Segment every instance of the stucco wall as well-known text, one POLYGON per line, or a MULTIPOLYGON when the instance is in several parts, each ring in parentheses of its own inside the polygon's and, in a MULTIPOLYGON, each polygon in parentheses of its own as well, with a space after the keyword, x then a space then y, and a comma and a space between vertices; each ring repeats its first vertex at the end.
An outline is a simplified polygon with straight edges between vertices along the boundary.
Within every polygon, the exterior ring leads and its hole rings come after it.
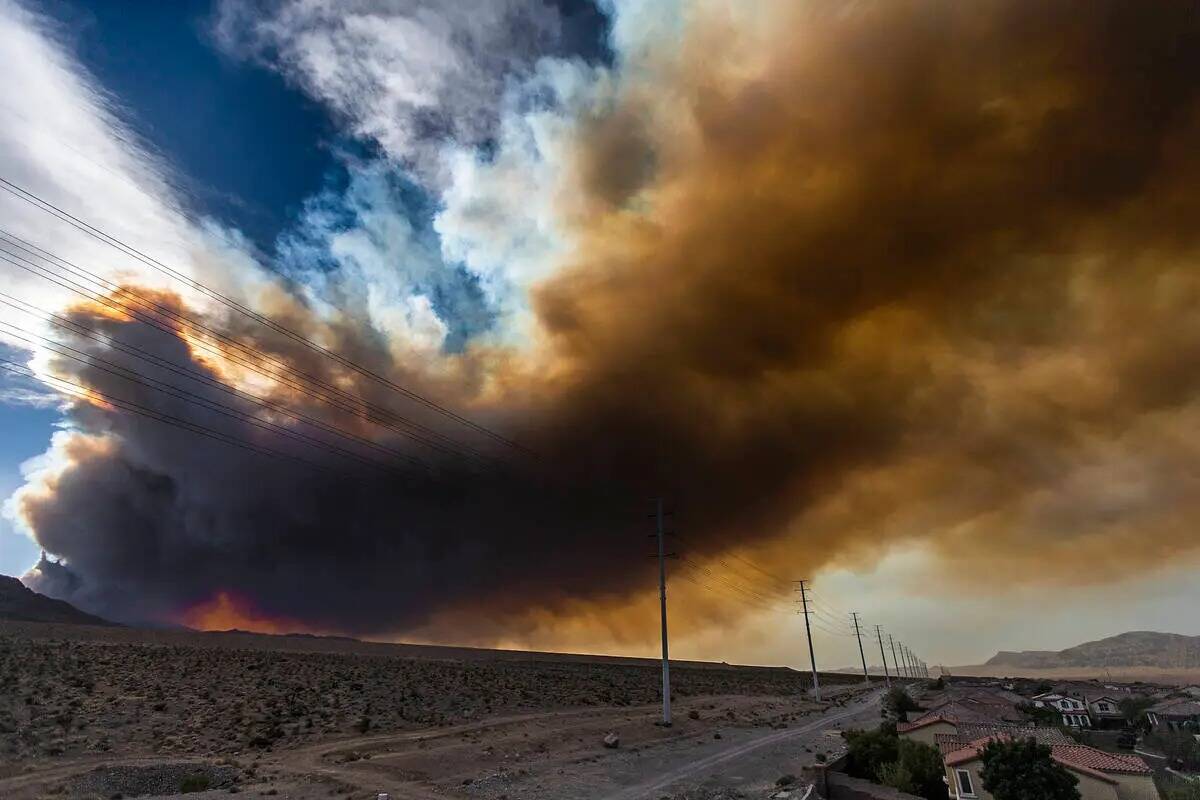
POLYGON ((945 721, 940 721, 909 731, 902 732, 897 735, 903 738, 924 743, 935 747, 935 734, 949 734, 956 733, 958 727, 945 721))
POLYGON ((993 800, 993 796, 983 789, 979 772, 982 767, 982 763, 979 759, 952 767, 946 767, 946 774, 949 785, 951 797, 958 797, 958 787, 956 771, 961 769, 967 771, 970 775, 975 794, 972 796, 984 800, 993 800))
MULTIPOLYGON (((1078 790, 1082 800, 1157 800, 1157 794, 1151 779, 1146 779, 1149 789, 1149 794, 1123 794, 1124 784, 1119 791, 1117 786, 1087 775, 1071 770, 1071 774, 1078 779, 1078 790)), ((980 772, 982 768, 982 760, 975 760, 945 769, 951 792, 951 797, 956 797, 958 789, 956 770, 963 769, 970 773, 975 793, 974 797, 980 800, 994 800, 993 796, 983 788, 980 772)), ((1145 784, 1131 781, 1129 791, 1134 792, 1145 792, 1145 784)), ((1139 776, 1112 776, 1116 778, 1135 778, 1139 776)))
POLYGON ((1151 775, 1115 775, 1111 776, 1119 781, 1116 794, 1119 800, 1158 800, 1159 795, 1151 775))

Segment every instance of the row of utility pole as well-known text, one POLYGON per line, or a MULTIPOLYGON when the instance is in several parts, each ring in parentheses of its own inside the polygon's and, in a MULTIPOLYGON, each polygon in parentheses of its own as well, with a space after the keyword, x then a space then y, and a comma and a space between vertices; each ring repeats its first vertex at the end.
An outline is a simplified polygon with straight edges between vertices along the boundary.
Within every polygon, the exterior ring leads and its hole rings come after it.
MULTIPOLYGON (((655 513, 659 583, 662 666, 662 725, 671 726, 669 653, 667 623, 666 559, 677 555, 666 551, 663 498, 657 498, 655 513)), ((883 634, 880 625, 874 625, 883 665, 886 685, 890 687, 893 670, 897 678, 929 678, 928 665, 901 642, 897 656, 897 643, 891 635, 887 636, 892 655, 892 666, 890 670, 883 644, 883 634)), ((821 692, 809 617, 812 612, 809 607, 808 578, 795 581, 795 590, 799 597, 799 613, 803 614, 810 661, 813 695, 816 700, 821 700, 821 692)), ((863 645, 859 614, 851 611, 852 624, 859 648, 865 683, 871 683, 863 645)))
MULTIPOLYGON (((929 677, 927 665, 902 643, 900 643, 900 658, 896 654, 896 642, 889 633, 888 637, 893 656, 892 664, 897 676, 912 679, 929 677)), ((810 613, 807 586, 809 580, 803 579, 795 582, 797 592, 800 596, 801 613, 805 619, 805 628, 809 652, 814 695, 815 699, 820 700, 820 688, 809 619, 810 613)), ((870 684, 870 675, 865 657, 859 616, 857 612, 851 612, 851 622, 859 648, 865 683, 870 684)), ((880 626, 875 626, 885 673, 885 682, 890 688, 891 676, 882 643, 882 634, 880 626)))

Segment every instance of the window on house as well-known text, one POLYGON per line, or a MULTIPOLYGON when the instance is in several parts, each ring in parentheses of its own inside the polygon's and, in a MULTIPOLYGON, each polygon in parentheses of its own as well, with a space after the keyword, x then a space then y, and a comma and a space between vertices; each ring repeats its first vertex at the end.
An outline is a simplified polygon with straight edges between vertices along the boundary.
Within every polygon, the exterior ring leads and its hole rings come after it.
POLYGON ((971 797, 975 797, 970 773, 966 770, 956 770, 956 774, 958 786, 958 796, 967 798, 971 797))

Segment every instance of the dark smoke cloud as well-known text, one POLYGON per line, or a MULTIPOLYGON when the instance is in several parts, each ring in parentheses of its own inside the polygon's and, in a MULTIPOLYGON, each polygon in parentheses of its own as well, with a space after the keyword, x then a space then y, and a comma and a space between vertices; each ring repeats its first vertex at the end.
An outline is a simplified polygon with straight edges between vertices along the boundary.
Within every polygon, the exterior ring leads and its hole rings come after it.
MULTIPOLYGON (((452 376, 399 373, 382 345, 347 321, 338 331, 347 353, 441 397, 470 396, 472 412, 538 452, 478 471, 440 459, 435 475, 387 476, 341 464, 334 475, 269 460, 104 408, 80 405, 71 415, 81 430, 68 466, 18 506, 46 550, 64 557, 81 584, 69 599, 115 618, 175 618, 223 590, 236 590, 262 612, 328 630, 375 634, 423 631, 452 620, 452 638, 493 639, 591 609, 617 608, 649 585, 647 498, 668 493, 693 554, 762 547, 782 572, 869 562, 895 543, 926 541, 950 563, 987 557, 998 582, 1106 580, 1197 553, 1190 522, 1200 510, 1200 318, 1199 230, 1200 26, 1192 2, 912 2, 800 4, 746 34, 736 16, 696 13, 677 60, 630 76, 609 118, 590 120, 574 157, 596 210, 575 233, 581 244, 571 263, 534 293, 546 350, 535 355, 478 349, 460 356, 452 376)), ((362 395, 396 407, 383 389, 333 370, 330 362, 245 327, 240 335, 310 371, 347 380, 362 395)), ((119 335, 191 360, 185 344, 119 321, 91 319, 119 335)), ((61 362, 56 370, 127 398, 132 390, 111 377, 61 362)), ((275 447, 274 437, 181 407, 174 412, 275 447)), ((315 325, 294 305, 294 326, 315 325)))

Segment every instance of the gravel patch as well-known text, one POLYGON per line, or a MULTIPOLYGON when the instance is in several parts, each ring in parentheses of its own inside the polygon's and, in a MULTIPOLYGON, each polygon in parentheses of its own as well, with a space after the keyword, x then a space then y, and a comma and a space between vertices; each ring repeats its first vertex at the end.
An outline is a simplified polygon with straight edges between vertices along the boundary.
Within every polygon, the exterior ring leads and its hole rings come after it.
POLYGON ((149 795, 169 795, 227 788, 235 784, 237 773, 236 768, 193 763, 167 763, 153 766, 123 766, 101 767, 77 778, 70 784, 70 796, 85 800, 141 797, 149 795))

